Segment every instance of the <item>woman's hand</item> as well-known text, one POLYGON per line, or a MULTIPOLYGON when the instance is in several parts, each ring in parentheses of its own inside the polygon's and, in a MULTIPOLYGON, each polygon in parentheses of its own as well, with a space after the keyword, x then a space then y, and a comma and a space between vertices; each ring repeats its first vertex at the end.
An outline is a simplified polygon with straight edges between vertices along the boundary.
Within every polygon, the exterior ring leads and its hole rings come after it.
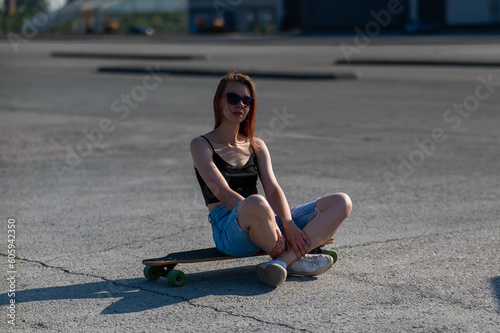
POLYGON ((280 254, 284 252, 286 248, 286 244, 285 239, 282 234, 279 228, 276 225, 276 232, 278 239, 276 245, 272 250, 270 254, 270 256, 274 259, 276 259, 280 254))
POLYGON ((305 233, 297 227, 293 221, 288 223, 287 228, 285 228, 286 248, 287 251, 293 250, 298 258, 299 259, 303 257, 308 253, 311 246, 310 241, 305 233))

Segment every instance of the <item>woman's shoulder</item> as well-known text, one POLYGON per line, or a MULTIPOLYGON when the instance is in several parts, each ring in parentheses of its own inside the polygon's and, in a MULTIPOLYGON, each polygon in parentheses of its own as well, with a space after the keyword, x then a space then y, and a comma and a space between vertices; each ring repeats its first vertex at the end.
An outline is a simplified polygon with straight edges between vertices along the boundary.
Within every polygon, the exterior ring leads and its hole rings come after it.
POLYGON ((207 142, 206 141, 201 135, 199 136, 198 136, 194 138, 191 140, 191 144, 196 143, 203 141, 207 142))
POLYGON ((255 146, 254 151, 257 157, 257 158, 261 158, 264 156, 268 156, 269 154, 269 152, 264 140, 263 140, 259 138, 254 138, 254 140, 255 146))
POLYGON ((207 138, 206 139, 207 134, 203 134, 205 135, 200 135, 196 137, 191 140, 190 145, 191 149, 196 148, 203 148, 209 145, 210 144, 207 138))
POLYGON ((265 144, 264 140, 263 140, 260 138, 259 137, 255 137, 254 140, 255 143, 259 146, 265 146, 265 144))
POLYGON ((267 150, 267 147, 264 141, 260 138, 256 137, 255 139, 254 137, 254 142, 256 147, 258 147, 258 150, 265 149, 267 150))
POLYGON ((211 131, 204 134, 199 135, 192 139, 191 142, 207 142, 207 140, 210 140, 213 134, 212 131, 211 131))

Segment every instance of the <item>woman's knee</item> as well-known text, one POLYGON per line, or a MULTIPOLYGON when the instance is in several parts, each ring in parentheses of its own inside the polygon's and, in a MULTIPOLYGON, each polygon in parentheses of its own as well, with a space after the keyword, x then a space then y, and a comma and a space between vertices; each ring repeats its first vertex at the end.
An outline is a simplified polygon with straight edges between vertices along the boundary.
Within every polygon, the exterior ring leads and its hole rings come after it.
POLYGON ((238 216, 240 217, 242 216, 247 217, 253 222, 258 223, 261 221, 266 221, 274 217, 273 211, 266 199, 261 195, 251 195, 239 204, 238 209, 238 216))
POLYGON ((239 205, 245 207, 245 209, 256 210, 268 209, 269 205, 267 201, 263 196, 258 194, 254 194, 249 196, 243 200, 239 205))
POLYGON ((318 200, 317 207, 322 211, 327 209, 332 208, 340 212, 340 213, 344 219, 348 217, 352 210, 353 206, 351 198, 345 193, 341 192, 324 197, 318 200))
POLYGON ((340 197, 339 201, 341 202, 341 207, 343 207, 345 212, 345 218, 347 218, 350 214, 352 210, 353 206, 353 204, 351 198, 345 193, 338 193, 339 197, 340 197))

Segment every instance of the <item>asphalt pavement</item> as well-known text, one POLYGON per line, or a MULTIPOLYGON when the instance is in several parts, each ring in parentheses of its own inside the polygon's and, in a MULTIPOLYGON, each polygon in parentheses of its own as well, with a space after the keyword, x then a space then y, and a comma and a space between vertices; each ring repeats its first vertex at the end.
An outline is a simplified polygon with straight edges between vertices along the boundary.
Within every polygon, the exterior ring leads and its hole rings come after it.
POLYGON ((500 44, 491 36, 380 37, 360 43, 353 37, 323 37, 311 38, 196 38, 158 39, 84 38, 76 40, 26 39, 14 45, 6 39, 0 41, 0 241, 2 276, 0 283, 0 330, 67 332, 149 332, 154 331, 213 332, 498 332, 500 325, 500 153, 500 63, 500 44), (182 288, 169 287, 165 279, 150 281, 143 277, 143 259, 163 256, 167 253, 213 246, 207 212, 194 173, 188 145, 191 139, 210 130, 213 125, 212 99, 221 73, 234 68, 256 74, 258 97, 257 135, 266 141, 273 159, 274 170, 292 207, 336 191, 348 192, 355 207, 334 238, 339 260, 329 272, 315 278, 289 277, 281 287, 271 288, 258 281, 254 266, 267 259, 260 257, 179 266, 188 277, 182 288))

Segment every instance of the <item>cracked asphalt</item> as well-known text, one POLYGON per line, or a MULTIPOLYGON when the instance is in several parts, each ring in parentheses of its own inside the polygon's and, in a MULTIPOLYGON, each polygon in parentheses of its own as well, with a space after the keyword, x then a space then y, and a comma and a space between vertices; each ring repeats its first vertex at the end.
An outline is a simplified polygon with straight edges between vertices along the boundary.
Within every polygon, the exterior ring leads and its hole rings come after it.
POLYGON ((112 38, 69 40, 31 39, 13 49, 8 40, 0 40, 0 216, 1 233, 0 330, 67 332, 140 332, 163 331, 202 332, 498 332, 500 325, 500 186, 500 131, 500 71, 493 62, 500 54, 500 45, 489 36, 417 36, 401 38, 382 37, 359 49, 356 60, 405 60, 404 66, 334 64, 345 58, 340 43, 353 43, 352 37, 229 39, 128 39, 112 38), (260 284, 253 268, 265 259, 260 257, 179 266, 188 276, 184 288, 170 287, 164 279, 149 281, 143 277, 141 260, 163 256, 171 252, 212 246, 211 232, 189 153, 189 140, 212 129, 211 102, 219 77, 156 73, 155 68, 174 67, 209 70, 244 67, 258 70, 351 73, 358 79, 302 80, 264 77, 256 79, 259 103, 257 134, 265 139, 273 157, 274 169, 292 207, 337 190, 350 194, 354 204, 353 212, 335 237, 339 261, 326 273, 316 278, 289 277, 277 290, 260 284), (149 55, 193 55, 192 60, 53 57, 52 52, 83 52, 149 55), (148 70, 135 74, 98 72, 100 66, 140 67, 148 70), (451 66, 411 65, 412 59, 455 63, 451 66), (469 62, 474 66, 458 66, 457 62, 469 62))

